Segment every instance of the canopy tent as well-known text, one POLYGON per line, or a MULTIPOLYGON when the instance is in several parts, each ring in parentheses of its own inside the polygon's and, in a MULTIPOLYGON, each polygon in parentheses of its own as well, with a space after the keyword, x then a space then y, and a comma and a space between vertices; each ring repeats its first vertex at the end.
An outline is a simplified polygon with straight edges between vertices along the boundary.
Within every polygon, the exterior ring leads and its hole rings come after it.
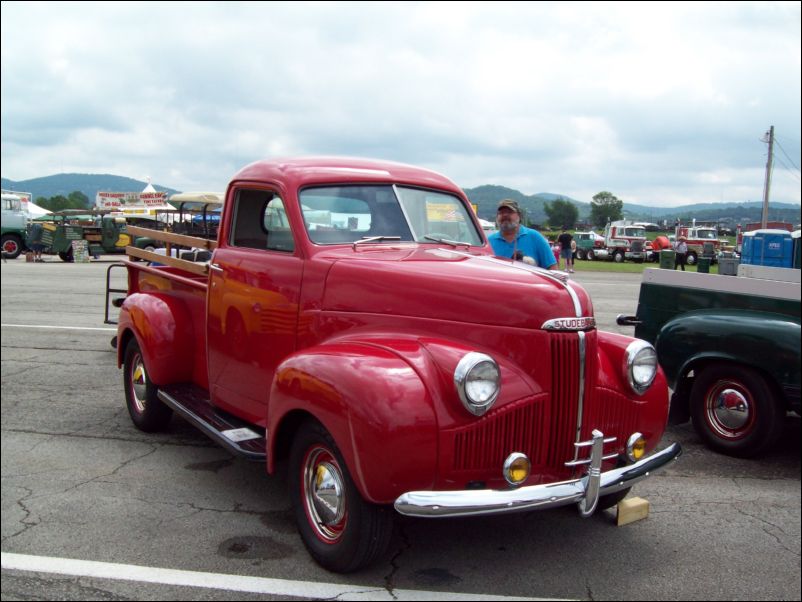
POLYGON ((51 211, 41 207, 32 202, 27 202, 27 211, 29 215, 29 219, 34 219, 51 213, 51 211))

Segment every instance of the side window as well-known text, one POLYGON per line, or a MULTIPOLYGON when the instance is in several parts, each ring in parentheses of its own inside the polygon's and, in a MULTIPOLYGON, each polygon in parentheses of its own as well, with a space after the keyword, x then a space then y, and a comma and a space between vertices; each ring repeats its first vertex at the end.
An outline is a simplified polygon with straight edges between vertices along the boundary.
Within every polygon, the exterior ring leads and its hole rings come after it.
POLYGON ((231 246, 268 250, 274 250, 288 252, 294 251, 294 242, 282 201, 277 195, 269 191, 257 190, 238 190, 235 200, 230 241, 231 246))

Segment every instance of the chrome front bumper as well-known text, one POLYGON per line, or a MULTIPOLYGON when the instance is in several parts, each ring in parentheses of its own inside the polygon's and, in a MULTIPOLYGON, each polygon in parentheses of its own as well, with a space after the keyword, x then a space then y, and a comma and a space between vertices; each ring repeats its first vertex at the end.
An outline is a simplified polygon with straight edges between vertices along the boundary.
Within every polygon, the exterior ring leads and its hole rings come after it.
POLYGON ((629 487, 649 476, 651 472, 662 468, 681 455, 681 446, 677 442, 667 448, 635 463, 601 473, 591 465, 588 475, 576 480, 502 490, 416 491, 404 493, 394 502, 395 510, 404 515, 422 517, 447 517, 485 515, 544 509, 577 503, 583 516, 590 516, 595 510, 599 497, 613 493, 629 487))

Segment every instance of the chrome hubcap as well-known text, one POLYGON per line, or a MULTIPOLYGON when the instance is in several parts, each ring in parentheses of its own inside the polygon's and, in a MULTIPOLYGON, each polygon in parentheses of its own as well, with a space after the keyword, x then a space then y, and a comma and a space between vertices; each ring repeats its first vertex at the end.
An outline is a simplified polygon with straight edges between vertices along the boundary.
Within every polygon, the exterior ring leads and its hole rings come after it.
POLYGON ((137 412, 142 413, 145 411, 146 401, 147 377, 144 364, 141 355, 137 353, 134 357, 131 366, 131 383, 133 403, 137 412))
POLYGON ((303 480, 304 498, 308 517, 319 538, 330 543, 336 541, 342 534, 345 524, 346 514, 345 491, 343 477, 336 460, 326 449, 316 448, 307 453, 307 459, 304 465, 303 480))
POLYGON ((735 383, 727 382, 721 382, 712 388, 707 398, 706 407, 706 413, 708 421, 716 433, 727 438, 734 439, 742 437, 751 427, 755 417, 752 400, 746 391, 738 387, 735 383))

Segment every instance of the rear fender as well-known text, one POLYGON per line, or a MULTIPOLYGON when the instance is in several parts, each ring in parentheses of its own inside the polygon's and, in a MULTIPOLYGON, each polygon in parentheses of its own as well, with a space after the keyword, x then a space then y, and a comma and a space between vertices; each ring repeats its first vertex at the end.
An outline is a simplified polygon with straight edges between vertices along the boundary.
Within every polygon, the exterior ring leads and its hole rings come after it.
POLYGON ((118 327, 118 342, 117 353, 118 367, 122 365, 128 340, 134 335, 137 339, 148 370, 148 376, 154 384, 161 385, 192 380, 194 355, 194 326, 185 303, 169 295, 157 293, 133 293, 126 298, 121 308, 118 327))
POLYGON ((431 488, 435 479, 437 456, 437 424, 432 398, 421 376, 407 358, 386 347, 371 343, 349 341, 312 347, 289 357, 278 368, 271 388, 268 418, 268 472, 274 472, 278 441, 285 439, 280 431, 294 420, 283 423, 284 417, 302 412, 312 415, 331 433, 341 452, 357 487, 365 499, 375 503, 389 503, 406 490, 431 488))

